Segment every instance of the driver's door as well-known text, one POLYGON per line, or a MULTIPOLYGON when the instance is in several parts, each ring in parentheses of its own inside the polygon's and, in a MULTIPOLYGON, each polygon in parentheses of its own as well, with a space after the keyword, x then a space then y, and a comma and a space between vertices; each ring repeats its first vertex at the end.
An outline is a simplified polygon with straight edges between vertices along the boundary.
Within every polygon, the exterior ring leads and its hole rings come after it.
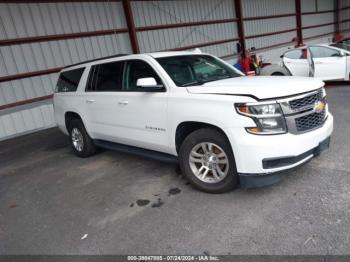
POLYGON ((284 66, 286 67, 293 76, 309 76, 309 64, 307 59, 306 58, 306 52, 303 51, 305 50, 299 49, 295 49, 285 53, 282 58, 284 66))
POLYGON ((118 102, 118 113, 115 117, 118 127, 118 136, 122 143, 139 147, 165 152, 169 152, 169 141, 167 125, 167 94, 166 89, 161 79, 158 74, 149 63, 143 60, 138 59, 136 60, 127 60, 125 66, 123 81, 123 88, 120 94, 120 98, 118 102), (143 88, 137 85, 137 80, 143 78, 148 78, 150 77, 154 78, 159 86, 163 85, 163 89, 151 91, 143 88))
POLYGON ((346 57, 342 55, 340 51, 328 47, 322 46, 311 46, 309 48, 312 60, 310 66, 312 67, 313 75, 316 78, 323 80, 344 80, 346 76, 346 57))

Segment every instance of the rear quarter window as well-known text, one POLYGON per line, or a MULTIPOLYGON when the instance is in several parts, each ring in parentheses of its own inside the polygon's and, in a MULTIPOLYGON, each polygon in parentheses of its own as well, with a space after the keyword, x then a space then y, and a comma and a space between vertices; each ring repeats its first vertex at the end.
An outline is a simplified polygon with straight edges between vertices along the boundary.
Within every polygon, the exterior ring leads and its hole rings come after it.
POLYGON ((71 70, 63 72, 60 74, 56 87, 56 92, 75 92, 77 89, 82 75, 85 69, 86 68, 79 68, 77 69, 71 70))

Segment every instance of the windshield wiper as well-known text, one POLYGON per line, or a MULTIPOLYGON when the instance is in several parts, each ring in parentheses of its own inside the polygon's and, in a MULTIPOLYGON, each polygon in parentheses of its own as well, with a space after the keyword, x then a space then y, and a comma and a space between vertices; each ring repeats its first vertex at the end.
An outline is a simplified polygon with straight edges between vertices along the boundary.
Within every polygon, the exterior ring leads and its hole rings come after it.
POLYGON ((185 83, 179 86, 184 87, 194 85, 202 85, 206 82, 200 81, 192 81, 194 82, 185 83))

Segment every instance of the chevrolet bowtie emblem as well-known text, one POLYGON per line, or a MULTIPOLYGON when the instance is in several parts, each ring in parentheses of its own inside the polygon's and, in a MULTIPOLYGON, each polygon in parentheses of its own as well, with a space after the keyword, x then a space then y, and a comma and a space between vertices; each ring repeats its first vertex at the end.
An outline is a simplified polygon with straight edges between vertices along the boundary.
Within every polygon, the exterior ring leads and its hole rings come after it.
POLYGON ((316 113, 321 113, 325 108, 325 102, 323 101, 319 101, 315 103, 313 109, 316 113))

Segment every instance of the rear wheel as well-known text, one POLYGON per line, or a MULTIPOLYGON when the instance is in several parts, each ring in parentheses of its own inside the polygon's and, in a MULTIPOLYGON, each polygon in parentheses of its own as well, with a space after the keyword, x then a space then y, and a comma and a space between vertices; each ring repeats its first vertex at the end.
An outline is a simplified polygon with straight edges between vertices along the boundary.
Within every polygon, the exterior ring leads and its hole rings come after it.
POLYGON ((69 128, 70 142, 73 150, 76 155, 80 157, 87 157, 92 155, 96 152, 96 148, 91 138, 90 137, 87 133, 83 123, 80 119, 73 119, 69 124, 69 128))
POLYGON ((180 148, 179 157, 181 170, 186 177, 193 186, 200 190, 211 193, 221 193, 226 192, 236 187, 238 183, 238 178, 233 153, 229 142, 225 136, 220 131, 209 128, 208 128, 195 131, 186 137, 180 148))
POLYGON ((270 75, 272 76, 283 76, 285 75, 281 72, 275 72, 270 75))

